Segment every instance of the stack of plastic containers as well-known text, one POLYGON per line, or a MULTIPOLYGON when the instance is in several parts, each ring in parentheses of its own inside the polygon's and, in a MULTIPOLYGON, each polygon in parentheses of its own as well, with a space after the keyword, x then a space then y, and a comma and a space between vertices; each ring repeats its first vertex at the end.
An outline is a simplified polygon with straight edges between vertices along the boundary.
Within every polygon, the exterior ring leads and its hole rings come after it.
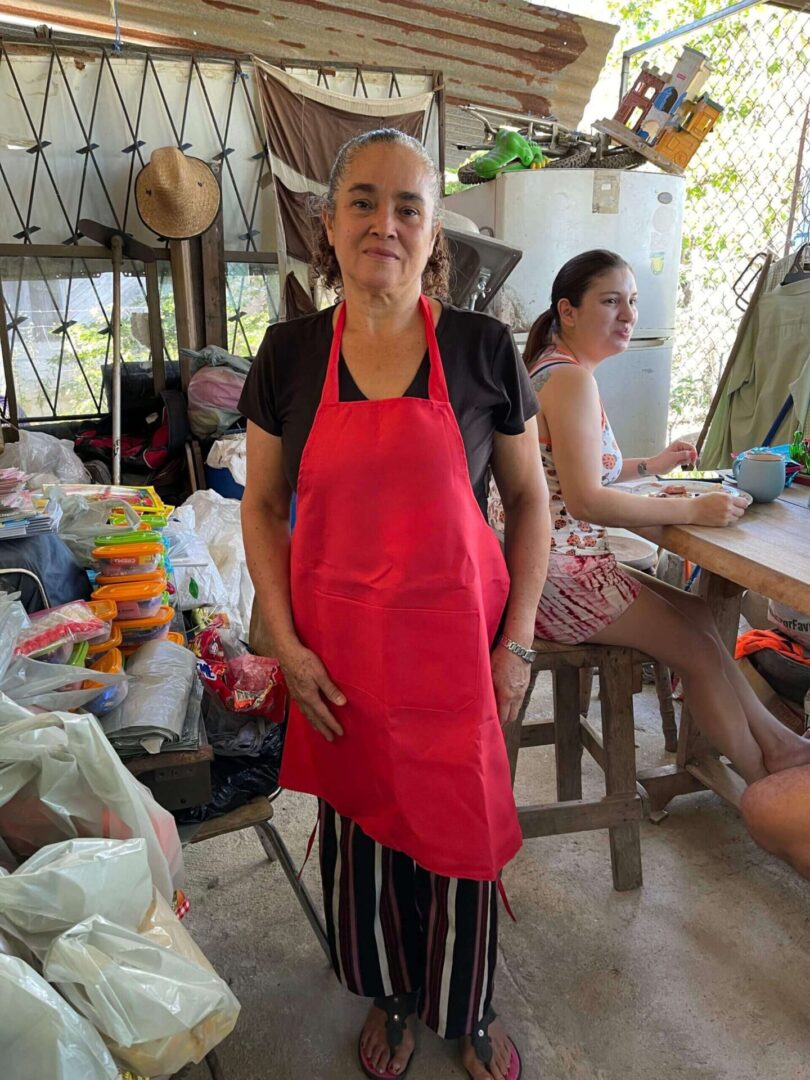
POLYGON ((117 613, 112 625, 113 645, 126 657, 146 642, 168 637, 174 612, 169 603, 164 547, 160 533, 148 528, 125 533, 97 537, 97 545, 92 554, 97 568, 96 585, 92 601, 115 603, 117 613))

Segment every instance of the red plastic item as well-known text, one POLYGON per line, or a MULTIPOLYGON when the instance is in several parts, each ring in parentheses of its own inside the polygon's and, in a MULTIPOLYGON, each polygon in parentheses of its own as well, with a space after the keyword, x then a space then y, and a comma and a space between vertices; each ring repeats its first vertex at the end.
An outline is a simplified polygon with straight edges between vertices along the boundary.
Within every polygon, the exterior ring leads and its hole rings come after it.
POLYGON ((64 605, 34 613, 30 618, 31 625, 23 629, 18 637, 14 653, 19 655, 34 656, 61 644, 85 641, 106 633, 108 625, 95 614, 89 605, 83 601, 74 601, 64 605))
POLYGON ((261 717, 275 723, 283 722, 286 709, 287 687, 277 659, 250 654, 233 633, 215 621, 198 634, 191 644, 193 652, 199 657, 198 674, 205 688, 219 700, 230 712, 261 717))

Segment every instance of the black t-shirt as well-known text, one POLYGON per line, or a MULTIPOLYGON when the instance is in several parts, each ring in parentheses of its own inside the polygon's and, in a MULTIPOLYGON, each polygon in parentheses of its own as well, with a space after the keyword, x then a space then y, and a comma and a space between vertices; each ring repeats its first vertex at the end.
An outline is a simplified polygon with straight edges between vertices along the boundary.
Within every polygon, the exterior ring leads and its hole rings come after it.
MULTIPOLYGON (((445 305, 435 329, 451 403, 464 442, 472 486, 482 512, 486 513, 487 474, 495 431, 511 436, 524 432, 524 421, 537 413, 538 405, 527 374, 508 327, 488 315, 445 305)), ((246 380, 239 407, 243 415, 269 433, 283 438, 282 455, 285 476, 292 490, 296 490, 299 463, 321 398, 333 333, 332 322, 334 307, 320 312, 269 326, 246 380)), ((339 396, 341 401, 364 400, 342 357, 339 364, 339 396)), ((428 398, 429 360, 427 352, 405 396, 428 398)))

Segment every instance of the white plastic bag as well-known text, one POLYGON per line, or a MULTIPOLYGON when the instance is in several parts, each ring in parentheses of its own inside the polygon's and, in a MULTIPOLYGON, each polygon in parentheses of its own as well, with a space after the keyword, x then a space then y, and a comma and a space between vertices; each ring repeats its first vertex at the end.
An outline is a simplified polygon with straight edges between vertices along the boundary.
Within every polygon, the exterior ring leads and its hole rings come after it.
POLYGON ((82 1017, 32 968, 21 960, 0 952, 0 1057, 3 1080, 115 1080, 120 1072, 100 1037, 88 1021, 82 1017))
POLYGON ((0 725, 0 835, 17 858, 27 858, 46 845, 77 837, 92 837, 127 840, 133 837, 144 837, 153 884, 169 900, 175 887, 182 885, 182 855, 174 817, 156 803, 149 791, 128 772, 105 737, 96 718, 89 714, 46 713, 0 725))
POLYGON ((142 1076, 173 1072, 198 1061, 232 1031, 241 1007, 227 985, 216 973, 168 907, 159 899, 139 934, 94 915, 54 940, 43 965, 44 977, 58 985, 67 1000, 100 1031, 115 1056, 142 1076))
POLYGON ((0 594, 0 680, 2 680, 13 658, 18 636, 23 629, 30 625, 30 620, 23 606, 18 599, 19 593, 12 594, 0 594))
POLYGON ((50 845, 42 849, 10 875, 0 877, 0 927, 21 941, 42 961, 53 939, 95 913, 135 930, 140 926, 152 904, 153 888, 145 842, 141 837, 125 841, 94 839, 77 839, 50 845))
POLYGON ((92 478, 75 452, 72 441, 58 438, 41 431, 21 430, 19 442, 6 444, 0 456, 0 468, 16 467, 37 478, 39 482, 52 480, 71 483, 88 483, 92 478))
POLYGON ((803 645, 806 651, 810 649, 810 615, 804 614, 777 601, 770 599, 768 609, 768 620, 784 634, 803 645))
POLYGON ((236 483, 245 486, 246 482, 246 437, 244 433, 226 435, 214 442, 206 459, 206 463, 209 467, 217 469, 227 469, 236 483))
POLYGON ((178 610, 184 611, 199 606, 226 606, 228 601, 228 594, 220 573, 205 542, 199 534, 185 528, 172 520, 164 531, 164 538, 168 544, 168 550, 176 589, 175 604, 178 610))
POLYGON ((50 494, 63 510, 57 533, 70 549, 79 564, 87 569, 95 566, 91 553, 97 545, 96 540, 97 535, 119 535, 140 528, 141 518, 132 505, 121 499, 108 499, 90 500, 81 495, 68 493, 57 487, 50 494), (113 511, 120 511, 126 520, 125 524, 114 526, 107 524, 113 511))
POLYGON ((233 628, 246 640, 255 591, 246 564, 240 517, 240 501, 224 498, 213 490, 196 491, 187 501, 175 510, 172 519, 187 529, 197 532, 207 544, 212 557, 220 573, 227 592, 227 606, 233 628))
POLYGON ((40 709, 67 710, 78 708, 90 702, 100 694, 98 686, 86 688, 82 685, 84 681, 90 680, 105 687, 128 681, 125 673, 107 673, 65 664, 48 663, 20 655, 14 660, 0 680, 0 694, 28 710, 40 709), (63 689, 77 685, 79 689, 63 689))

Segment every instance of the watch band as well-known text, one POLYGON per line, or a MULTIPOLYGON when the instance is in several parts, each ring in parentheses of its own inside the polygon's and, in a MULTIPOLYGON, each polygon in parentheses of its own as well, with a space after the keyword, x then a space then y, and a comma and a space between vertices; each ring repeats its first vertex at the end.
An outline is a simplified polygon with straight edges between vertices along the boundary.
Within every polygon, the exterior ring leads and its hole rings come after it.
POLYGON ((536 659, 538 654, 537 651, 523 646, 509 638, 504 633, 498 643, 527 663, 533 663, 536 659))
POLYGON ((644 476, 648 474, 648 464, 646 460, 638 461, 637 467, 637 471, 640 476, 644 476))

